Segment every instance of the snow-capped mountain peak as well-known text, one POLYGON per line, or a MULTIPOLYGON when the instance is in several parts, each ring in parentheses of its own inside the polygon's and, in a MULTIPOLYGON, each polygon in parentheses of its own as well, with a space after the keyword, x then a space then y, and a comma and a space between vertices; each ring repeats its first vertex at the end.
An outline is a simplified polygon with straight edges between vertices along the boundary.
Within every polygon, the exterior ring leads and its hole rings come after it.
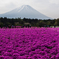
POLYGON ((30 6, 28 5, 22 5, 22 6, 13 10, 3 14, 0 14, 0 17, 4 17, 13 18, 19 18, 17 17, 25 18, 23 17, 27 18, 29 18, 33 19, 31 18, 43 19, 48 19, 50 18, 42 14, 30 6))
POLYGON ((19 9, 19 11, 18 11, 19 13, 22 9, 26 8, 24 9, 28 9, 28 5, 22 5, 19 9))

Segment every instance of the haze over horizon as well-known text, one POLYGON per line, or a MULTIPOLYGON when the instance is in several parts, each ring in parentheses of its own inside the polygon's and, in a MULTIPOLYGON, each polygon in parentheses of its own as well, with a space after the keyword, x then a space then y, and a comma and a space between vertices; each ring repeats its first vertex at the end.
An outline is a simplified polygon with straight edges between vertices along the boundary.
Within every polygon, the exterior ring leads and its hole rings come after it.
POLYGON ((59 0, 29 0, 31 1, 27 0, 0 0, 0 14, 2 14, 10 11, 23 5, 30 5, 31 6, 38 11, 43 14, 49 17, 54 18, 59 18, 59 0))

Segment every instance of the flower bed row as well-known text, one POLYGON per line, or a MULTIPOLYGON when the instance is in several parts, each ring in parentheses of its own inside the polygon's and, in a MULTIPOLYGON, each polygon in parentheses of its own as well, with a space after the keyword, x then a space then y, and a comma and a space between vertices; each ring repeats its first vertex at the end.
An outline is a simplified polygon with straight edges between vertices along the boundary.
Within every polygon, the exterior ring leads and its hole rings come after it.
POLYGON ((7 28, 7 29, 2 28, 2 30, 0 27, 0 59, 59 59, 59 32, 51 30, 50 28, 12 28, 14 29, 10 28, 12 29, 7 28))

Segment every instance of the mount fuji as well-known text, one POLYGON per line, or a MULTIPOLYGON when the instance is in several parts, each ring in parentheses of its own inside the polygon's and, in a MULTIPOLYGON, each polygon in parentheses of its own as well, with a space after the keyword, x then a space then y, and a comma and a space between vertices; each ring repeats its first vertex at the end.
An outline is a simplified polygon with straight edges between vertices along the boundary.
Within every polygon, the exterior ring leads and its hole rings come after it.
POLYGON ((39 12, 30 6, 28 5, 24 5, 19 8, 17 8, 11 11, 7 12, 3 14, 0 14, 0 18, 1 17, 14 18, 19 18, 17 17, 21 18, 19 17, 24 18, 24 17, 27 18, 32 18, 30 19, 34 18, 35 20, 35 18, 40 19, 51 19, 51 18, 44 15, 39 12))

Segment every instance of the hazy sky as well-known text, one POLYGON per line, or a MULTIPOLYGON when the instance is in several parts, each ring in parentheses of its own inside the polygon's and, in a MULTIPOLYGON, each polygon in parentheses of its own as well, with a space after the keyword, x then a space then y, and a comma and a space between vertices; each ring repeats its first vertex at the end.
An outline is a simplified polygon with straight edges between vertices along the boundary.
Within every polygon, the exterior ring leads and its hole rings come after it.
POLYGON ((14 9, 23 5, 29 5, 33 7, 35 9, 43 14, 52 18, 59 18, 59 0, 0 0, 0 14, 5 13, 9 11, 14 9))

